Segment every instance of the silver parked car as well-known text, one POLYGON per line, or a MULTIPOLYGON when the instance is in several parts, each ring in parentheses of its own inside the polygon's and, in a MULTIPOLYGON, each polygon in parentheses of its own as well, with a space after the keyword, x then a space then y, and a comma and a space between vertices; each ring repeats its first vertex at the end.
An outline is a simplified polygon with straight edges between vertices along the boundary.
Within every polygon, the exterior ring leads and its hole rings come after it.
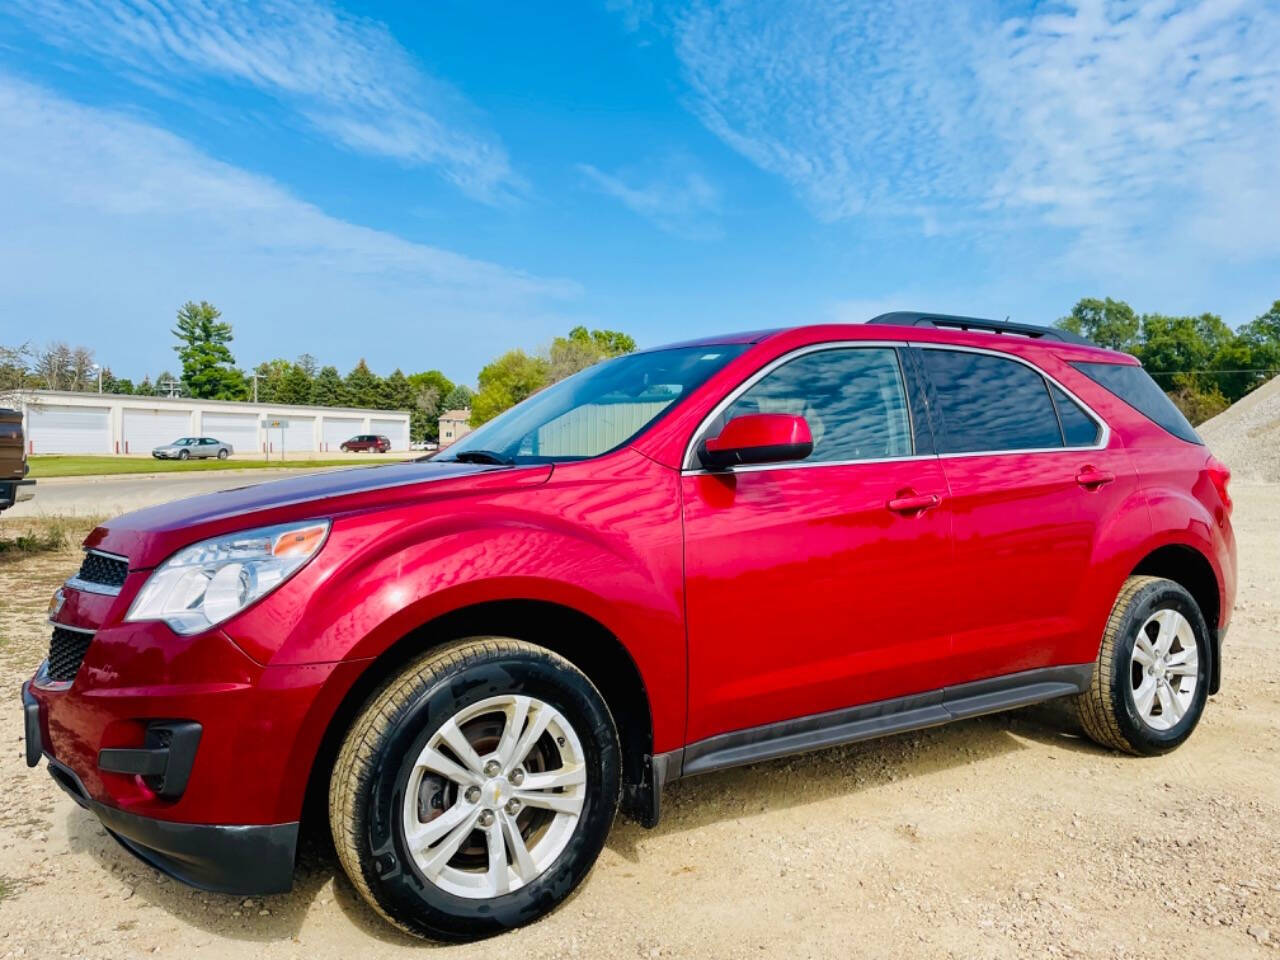
POLYGON ((221 460, 227 459, 233 451, 232 445, 210 437, 183 437, 170 444, 154 448, 151 455, 158 459, 176 459, 185 460, 193 458, 203 458, 216 457, 221 460))

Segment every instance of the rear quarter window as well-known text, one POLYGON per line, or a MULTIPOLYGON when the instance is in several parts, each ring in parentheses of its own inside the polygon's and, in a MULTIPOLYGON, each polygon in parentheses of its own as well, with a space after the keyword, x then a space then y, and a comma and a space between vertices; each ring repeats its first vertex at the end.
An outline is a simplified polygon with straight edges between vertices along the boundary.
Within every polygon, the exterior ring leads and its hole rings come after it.
POLYGON ((1135 365, 1088 362, 1073 362, 1072 366, 1174 436, 1185 441, 1203 445, 1203 441, 1183 415, 1143 368, 1135 365))

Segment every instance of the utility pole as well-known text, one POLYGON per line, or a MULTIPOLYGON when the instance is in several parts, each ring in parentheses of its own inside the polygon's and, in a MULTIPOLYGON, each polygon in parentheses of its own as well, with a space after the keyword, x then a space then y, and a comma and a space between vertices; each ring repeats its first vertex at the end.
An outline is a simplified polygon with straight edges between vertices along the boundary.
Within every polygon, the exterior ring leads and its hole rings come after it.
POLYGON ((166 387, 169 392, 168 394, 169 398, 176 398, 178 395, 177 389, 180 383, 172 378, 163 382, 162 386, 166 387))
POLYGON ((253 388, 253 401, 256 405, 258 401, 258 376, 256 372, 252 374, 253 388))

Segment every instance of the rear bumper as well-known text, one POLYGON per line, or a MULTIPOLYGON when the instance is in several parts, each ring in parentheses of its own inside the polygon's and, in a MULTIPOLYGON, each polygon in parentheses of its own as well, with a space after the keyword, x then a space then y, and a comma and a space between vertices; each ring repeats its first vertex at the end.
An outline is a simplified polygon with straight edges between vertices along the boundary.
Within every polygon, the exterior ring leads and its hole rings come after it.
POLYGON ((32 479, 21 480, 0 482, 0 510, 6 509, 18 503, 34 498, 36 481, 32 479))
POLYGON ((216 825, 177 823, 131 814, 94 801, 88 795, 75 773, 49 756, 50 774, 75 802, 98 817, 108 832, 125 848, 151 866, 188 885, 211 892, 239 895, 261 895, 282 893, 291 890, 298 830, 298 822, 269 825, 216 825))

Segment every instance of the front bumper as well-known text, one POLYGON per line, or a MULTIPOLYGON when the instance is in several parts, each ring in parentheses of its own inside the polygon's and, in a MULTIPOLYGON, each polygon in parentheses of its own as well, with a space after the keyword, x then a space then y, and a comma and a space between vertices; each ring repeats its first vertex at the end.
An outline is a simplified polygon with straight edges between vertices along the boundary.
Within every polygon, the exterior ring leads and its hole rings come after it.
MULTIPOLYGON (((286 892, 291 888, 299 822, 262 825, 231 825, 176 822, 137 814, 94 800, 75 770, 54 758, 45 743, 41 705, 28 682, 23 684, 21 692, 24 713, 25 753, 28 766, 35 767, 44 756, 53 779, 76 803, 96 816, 111 835, 134 855, 167 875, 205 891, 239 895, 262 895, 286 892)), ((98 764, 104 768, 146 764, 147 760, 161 757, 160 772, 194 759, 178 755, 189 748, 181 747, 177 737, 167 749, 101 749, 98 764)))
POLYGON ((75 773, 49 756, 50 774, 75 802, 98 817, 107 831, 124 847, 147 864, 176 879, 201 890, 241 896, 284 893, 291 889, 298 830, 298 822, 270 825, 218 825, 175 823, 128 813, 91 800, 75 773))

